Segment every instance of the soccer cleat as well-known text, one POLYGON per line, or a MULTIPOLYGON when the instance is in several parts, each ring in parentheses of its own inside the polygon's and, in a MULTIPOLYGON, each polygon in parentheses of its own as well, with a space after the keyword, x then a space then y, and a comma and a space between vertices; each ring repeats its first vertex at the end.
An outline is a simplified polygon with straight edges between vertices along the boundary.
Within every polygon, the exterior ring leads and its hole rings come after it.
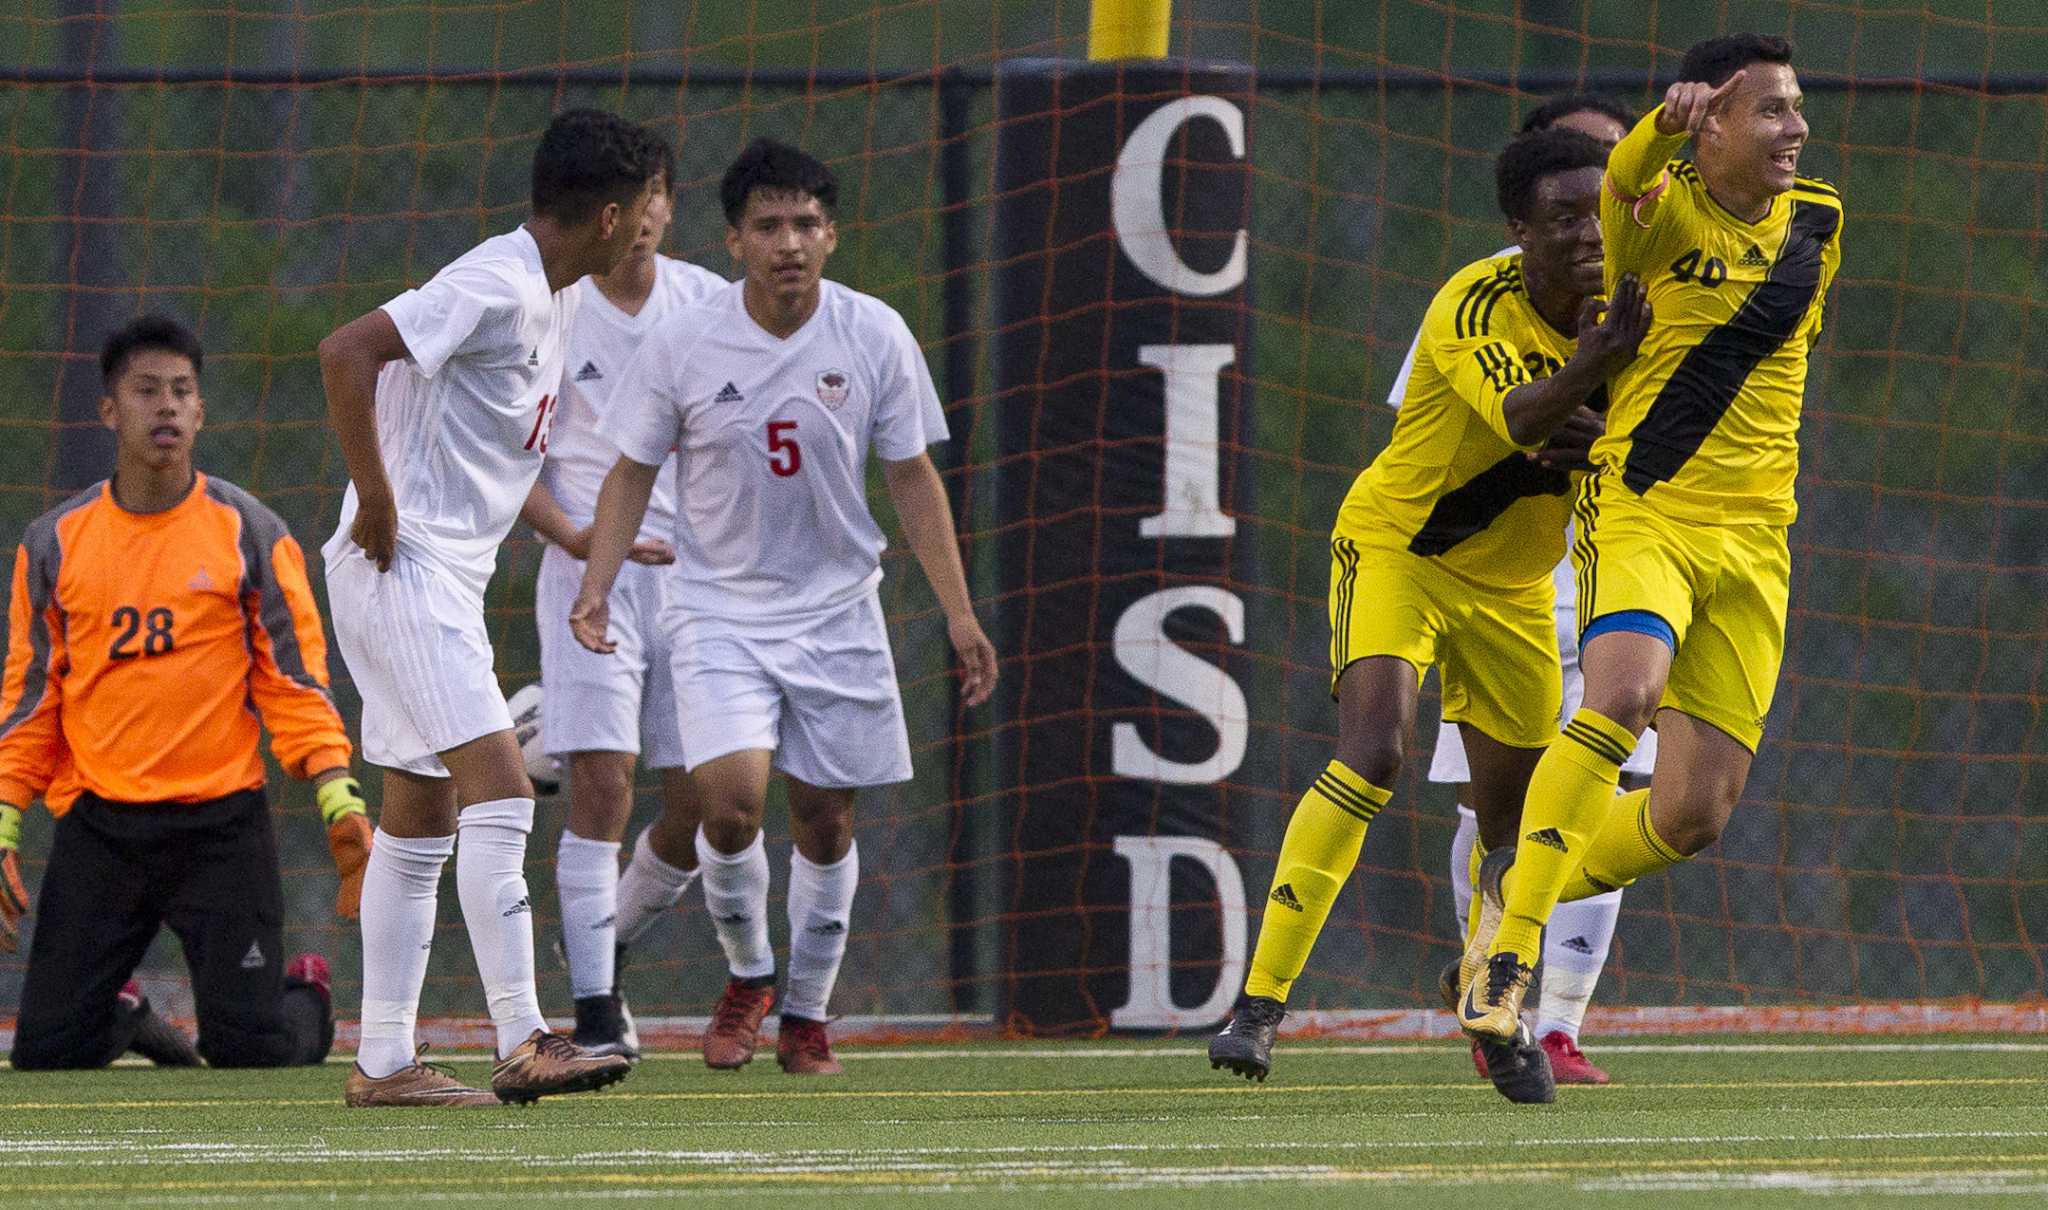
POLYGON ((1548 1104, 1554 1102, 1556 1083, 1546 1050, 1532 1041, 1526 1027, 1518 1026, 1513 1038, 1506 1042, 1489 1039, 1475 1044, 1483 1056, 1489 1076, 1497 1091, 1510 1102, 1521 1104, 1548 1104))
POLYGON ((1548 1057, 1555 1081, 1562 1084, 1603 1085, 1610 1083, 1609 1075, 1590 1061, 1579 1048, 1575 1040, 1561 1030, 1553 1030, 1540 1038, 1540 1046, 1548 1057))
POLYGON ((495 1094, 466 1086, 453 1078, 446 1068, 420 1059, 416 1056, 414 1063, 386 1077, 370 1078, 359 1065, 353 1067, 345 1085, 344 1103, 349 1107, 497 1107, 501 1102, 495 1094))
POLYGON ((1227 1068, 1249 1080, 1264 1081, 1270 1071, 1271 1055, 1278 1025, 1286 1015, 1285 1006, 1280 1001, 1266 997, 1246 997, 1222 1029, 1210 1042, 1209 1053, 1212 1069, 1227 1068))
POLYGON ((1533 973, 1533 967, 1510 952, 1489 957, 1482 978, 1473 979, 1459 1008, 1459 1023, 1467 1035, 1480 1042, 1512 1042, 1523 1028, 1520 1018, 1521 1006, 1533 973))
POLYGON ((545 1096, 597 1090, 624 1079, 634 1064, 623 1056, 594 1054, 573 1043, 567 1036, 537 1028, 509 1055, 500 1060, 493 1069, 491 1087, 498 1100, 509 1103, 529 1104, 545 1096))
POLYGON ((623 1000, 616 992, 578 998, 575 1002, 576 1023, 572 1037, 574 1043, 593 1054, 622 1056, 636 1063, 640 1057, 637 1034, 623 1000))
POLYGON ((1486 853, 1479 867, 1474 884, 1479 895, 1478 918, 1460 961, 1456 994, 1450 1005, 1455 1013, 1467 990, 1487 962, 1487 955, 1504 915, 1505 904, 1502 879, 1514 863, 1514 846, 1501 846, 1486 853))
POLYGON ((773 981, 731 978, 714 1009, 709 1027, 702 1041, 702 1054, 707 1067, 723 1070, 736 1070, 751 1061, 758 1046, 760 1025, 774 1002, 773 981))
POLYGON ((315 952, 307 951, 294 955, 287 964, 285 971, 283 1008, 294 1036, 300 1039, 302 1048, 295 1058, 295 1062, 308 1065, 322 1062, 331 1050, 335 1032, 331 992, 331 971, 325 957, 315 952), (311 995, 291 996, 294 990, 306 992, 311 995))
POLYGON ((777 1061, 785 1072, 794 1075, 843 1075, 843 1068, 832 1053, 825 1023, 785 1014, 780 1019, 777 1047, 777 1061))
POLYGON ((192 1040, 179 1028, 157 1015, 135 980, 129 980, 117 995, 117 1012, 131 1031, 127 1050, 146 1058, 159 1067, 198 1067, 203 1063, 192 1040))

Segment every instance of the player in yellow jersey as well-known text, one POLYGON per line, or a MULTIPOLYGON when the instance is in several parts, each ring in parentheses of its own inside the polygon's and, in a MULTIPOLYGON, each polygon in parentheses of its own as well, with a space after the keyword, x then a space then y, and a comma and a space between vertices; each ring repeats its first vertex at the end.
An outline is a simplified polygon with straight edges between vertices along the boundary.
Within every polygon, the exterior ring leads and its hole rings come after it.
POLYGON ((1544 924, 1557 902, 1608 891, 1695 854, 1717 839, 1742 790, 1779 675, 1786 615, 1797 432, 1810 350, 1821 327, 1824 299, 1840 260, 1841 202, 1831 185, 1795 174, 1808 131, 1789 44, 1778 38, 1740 33, 1700 42, 1687 52, 1678 82, 1611 154, 1602 205, 1608 280, 1640 276, 1656 316, 1639 356, 1614 382, 1608 428, 1574 506, 1585 700, 1534 772, 1515 849, 1490 853, 1479 880, 1484 902, 1468 958, 1475 969, 1460 1004, 1461 1025, 1477 1040, 1513 1037, 1544 924), (1653 716, 1661 740, 1653 789, 1615 796, 1617 769, 1653 716), (1692 162, 1672 160, 1690 138, 1692 162))
MULTIPOLYGON (((1285 834, 1241 1005, 1210 1047, 1211 1065, 1263 1080, 1286 997, 1358 856, 1368 824, 1388 800, 1413 726, 1420 680, 1433 664, 1441 669, 1444 718, 1460 726, 1471 765, 1472 802, 1484 831, 1511 835, 1527 777, 1557 727, 1562 681, 1552 622, 1552 568, 1563 553, 1570 475, 1563 465, 1582 458, 1601 421, 1591 409, 1610 375, 1631 358, 1649 322, 1641 288, 1632 278, 1616 285, 1611 306, 1603 302, 1599 186, 1608 149, 1577 131, 1553 129, 1520 136, 1501 153, 1496 165, 1497 197, 1519 252, 1484 258, 1457 273, 1432 301, 1391 443, 1357 479, 1340 510, 1332 540, 1332 668, 1340 725, 1335 757, 1296 806, 1285 834)), ((1534 1079, 1549 1100, 1549 1069, 1540 1049, 1526 1043, 1487 1054, 1496 1084, 1534 1079)))

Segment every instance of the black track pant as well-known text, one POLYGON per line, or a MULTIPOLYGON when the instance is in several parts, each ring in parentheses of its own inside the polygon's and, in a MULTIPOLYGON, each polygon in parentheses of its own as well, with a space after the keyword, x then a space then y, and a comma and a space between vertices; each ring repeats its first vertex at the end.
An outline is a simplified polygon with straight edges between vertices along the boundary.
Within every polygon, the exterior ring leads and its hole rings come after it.
MULTIPOLYGON (((141 961, 160 927, 167 925, 180 940, 190 969, 199 1025, 198 1052, 217 1067, 267 1067, 319 1061, 325 1054, 318 1037, 306 1037, 309 1013, 284 1011, 281 883, 268 806, 260 789, 195 804, 125 804, 83 795, 56 824, 53 848, 42 880, 11 1063, 22 1070, 99 1067, 126 1050, 132 1028, 117 1019, 117 993, 141 961)), ((311 989, 293 989, 293 996, 315 996, 311 989)))

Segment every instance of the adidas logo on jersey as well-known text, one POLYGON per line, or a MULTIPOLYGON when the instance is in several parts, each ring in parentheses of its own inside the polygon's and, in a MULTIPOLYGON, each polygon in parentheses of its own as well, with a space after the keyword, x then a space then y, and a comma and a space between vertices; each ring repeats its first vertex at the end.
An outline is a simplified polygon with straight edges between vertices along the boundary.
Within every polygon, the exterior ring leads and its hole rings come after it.
POLYGON ((1738 262, 1739 267, 1755 267, 1768 268, 1771 263, 1757 244, 1752 243, 1738 262))
POLYGON ((1284 883, 1274 889, 1270 897, 1271 901, 1296 912, 1303 912, 1305 909, 1290 885, 1284 883))
POLYGON ((1524 839, 1531 842, 1555 849, 1561 852, 1570 852, 1560 832, 1555 827, 1541 829, 1527 834, 1524 839))
POLYGON ((603 379, 603 373, 595 366, 594 362, 586 361, 575 375, 573 380, 577 382, 585 382, 603 379))
POLYGON ((744 401, 745 397, 730 380, 714 397, 714 402, 721 403, 730 403, 744 401))
POLYGON ((1594 951, 1591 944, 1583 935, 1576 935, 1560 943, 1565 948, 1581 954, 1590 955, 1594 951))
POLYGON ((540 364, 540 360, 537 345, 530 354, 527 364, 530 367, 536 367, 540 364))
POLYGON ((202 565, 188 582, 188 589, 192 591, 208 591, 214 587, 213 581, 204 566, 202 565))

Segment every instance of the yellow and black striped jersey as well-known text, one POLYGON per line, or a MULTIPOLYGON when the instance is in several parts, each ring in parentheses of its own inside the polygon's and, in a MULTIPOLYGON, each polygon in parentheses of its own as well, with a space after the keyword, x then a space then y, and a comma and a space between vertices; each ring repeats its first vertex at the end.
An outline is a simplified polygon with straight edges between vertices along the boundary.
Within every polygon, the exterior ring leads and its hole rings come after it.
POLYGON ((1594 447, 1595 464, 1670 516, 1700 522, 1790 524, 1796 513, 1797 434, 1810 351, 1821 330, 1825 296, 1840 263, 1841 198, 1831 185, 1803 176, 1754 224, 1737 218, 1712 198, 1693 163, 1670 160, 1687 136, 1659 136, 1655 109, 1613 150, 1601 206, 1608 288, 1625 272, 1636 272, 1647 289, 1654 320, 1635 360, 1609 385, 1612 402, 1607 435, 1594 447))
POLYGON ((1509 436, 1502 405, 1510 390, 1559 370, 1575 351, 1576 340, 1552 328, 1532 307, 1521 277, 1522 255, 1517 251, 1476 261, 1456 274, 1434 297, 1419 334, 1416 356, 1390 443, 1355 480, 1339 511, 1337 531, 1365 549, 1397 549, 1436 559, 1453 572, 1482 586, 1518 587, 1548 581, 1563 551, 1570 475, 1538 465, 1509 436))

